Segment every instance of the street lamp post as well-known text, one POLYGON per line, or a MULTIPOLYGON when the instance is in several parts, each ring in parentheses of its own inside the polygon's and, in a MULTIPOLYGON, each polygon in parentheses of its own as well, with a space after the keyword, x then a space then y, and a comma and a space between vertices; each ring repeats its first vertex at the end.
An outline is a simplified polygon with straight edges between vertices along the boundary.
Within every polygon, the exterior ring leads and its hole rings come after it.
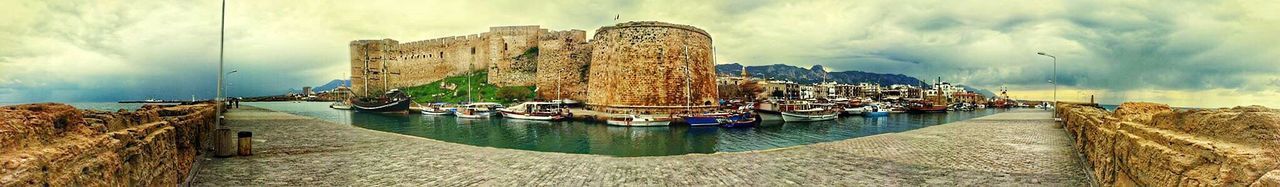
POLYGON ((1052 83, 1054 87, 1053 97, 1054 101, 1054 119, 1058 118, 1056 110, 1057 110, 1057 105, 1058 103, 1056 89, 1057 91, 1057 84, 1056 77, 1057 79, 1056 72, 1056 57, 1052 55, 1043 52, 1039 52, 1038 55, 1046 56, 1052 58, 1053 66, 1053 72, 1052 83))
MULTIPOLYGON (((227 97, 230 97, 231 94, 230 93, 228 85, 229 85, 233 84, 228 81, 224 80, 223 82, 225 83, 224 88, 222 88, 223 91, 227 97)), ((238 72, 238 70, 234 70, 229 72, 228 72, 223 75, 224 78, 229 78, 230 75, 234 73, 238 72)))

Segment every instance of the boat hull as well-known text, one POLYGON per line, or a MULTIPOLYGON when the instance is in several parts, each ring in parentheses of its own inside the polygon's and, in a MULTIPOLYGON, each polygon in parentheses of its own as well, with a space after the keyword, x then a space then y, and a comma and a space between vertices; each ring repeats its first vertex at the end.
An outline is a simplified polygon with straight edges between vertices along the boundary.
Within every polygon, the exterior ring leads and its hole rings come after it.
POLYGON ((422 110, 421 113, 427 115, 452 115, 454 111, 450 110, 422 110))
POLYGON ((353 107, 356 111, 363 112, 404 112, 409 110, 411 102, 408 100, 401 100, 395 102, 378 105, 365 105, 357 104, 353 107))
POLYGON ((331 103, 330 108, 340 110, 351 110, 354 108, 350 105, 344 105, 336 104, 332 104, 331 103))
POLYGON ((847 115, 862 115, 865 111, 865 109, 861 108, 846 108, 842 111, 847 115))
POLYGON ((863 116, 868 117, 879 117, 888 116, 889 114, 889 112, 885 111, 881 111, 877 112, 867 112, 863 113, 863 116))
POLYGON ((563 120, 565 116, 552 114, 553 115, 538 115, 536 114, 532 115, 514 112, 502 111, 503 117, 507 118, 527 120, 551 121, 563 120))
POLYGON ((680 117, 687 123, 691 126, 712 126, 720 124, 720 117, 716 116, 688 116, 684 117, 680 117))
POLYGON ((453 114, 460 118, 481 119, 487 119, 492 117, 492 113, 488 112, 472 112, 471 114, 457 113, 453 114))
POLYGON ((655 121, 631 120, 607 120, 608 125, 618 126, 639 127, 649 127, 666 126, 670 126, 670 121, 655 120, 655 121))
POLYGON ((838 114, 834 113, 830 114, 808 115, 798 114, 786 112, 782 112, 782 117, 785 122, 801 122, 822 121, 833 120, 837 118, 838 114))

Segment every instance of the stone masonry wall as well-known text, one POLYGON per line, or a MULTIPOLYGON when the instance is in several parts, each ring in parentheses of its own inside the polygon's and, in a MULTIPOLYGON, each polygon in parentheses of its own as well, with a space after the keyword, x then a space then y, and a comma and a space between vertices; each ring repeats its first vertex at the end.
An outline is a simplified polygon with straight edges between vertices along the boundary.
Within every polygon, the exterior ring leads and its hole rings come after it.
POLYGON ((1063 117, 1066 127, 1076 138, 1076 146, 1086 158, 1086 162, 1092 166, 1092 174, 1098 183, 1108 186, 1280 186, 1280 111, 1258 106, 1212 109, 1173 110, 1166 105, 1150 103, 1124 103, 1113 114, 1097 108, 1063 104, 1059 109, 1059 115, 1063 117))
POLYGON ((585 102, 587 79, 586 73, 590 60, 590 48, 586 40, 585 31, 579 30, 570 30, 568 31, 550 32, 542 36, 538 45, 539 53, 536 66, 537 71, 536 75, 537 97, 547 100, 566 98, 585 102))
POLYGON ((714 108, 717 103, 717 92, 711 38, 705 31, 690 26, 656 22, 628 22, 598 29, 592 42, 593 48, 589 73, 588 94, 587 104, 594 110, 616 113, 641 112, 677 113, 691 107, 696 111, 702 111, 714 108))
POLYGON ((136 111, 107 112, 79 110, 64 104, 28 104, 0 108, 0 157, 0 186, 178 186, 190 172, 199 150, 209 148, 209 141, 214 128, 214 110, 212 104, 205 104, 162 107, 150 105, 136 111))
POLYGON ((492 27, 490 31, 484 34, 488 40, 489 60, 491 64, 488 68, 488 82, 498 86, 530 86, 534 85, 536 69, 536 58, 538 53, 529 50, 539 46, 540 37, 548 31, 537 26, 510 26, 506 27, 492 27), (525 52, 533 52, 528 54, 525 52))
POLYGON ((391 39, 375 40, 358 40, 351 42, 351 67, 352 89, 356 94, 365 95, 365 88, 370 88, 369 94, 377 94, 392 88, 407 87, 425 84, 451 76, 461 75, 474 70, 487 70, 490 83, 500 86, 531 86, 535 84, 536 62, 533 57, 522 60, 518 57, 530 49, 538 47, 541 35, 550 32, 537 26, 508 26, 504 27, 491 27, 489 32, 464 36, 457 36, 402 43, 391 39), (382 62, 386 62, 386 70, 382 69, 382 62))

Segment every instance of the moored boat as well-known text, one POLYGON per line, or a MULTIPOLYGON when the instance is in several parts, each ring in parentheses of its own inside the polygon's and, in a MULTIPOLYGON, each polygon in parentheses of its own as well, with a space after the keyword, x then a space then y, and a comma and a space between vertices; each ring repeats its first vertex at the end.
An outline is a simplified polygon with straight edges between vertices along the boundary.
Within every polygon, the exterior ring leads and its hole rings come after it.
POLYGON ((720 124, 728 118, 732 114, 726 113, 705 113, 701 114, 688 115, 680 116, 685 122, 691 126, 712 126, 720 124))
POLYGON ((502 106, 502 105, 494 103, 471 103, 473 104, 468 104, 457 110, 454 114, 460 118, 487 119, 493 117, 494 113, 494 108, 498 108, 502 106))
POLYGON ((412 102, 409 96, 397 89, 392 89, 381 96, 374 98, 363 98, 352 102, 356 111, 365 112, 404 112, 408 111, 412 102))
POLYGON ((431 106, 424 107, 421 111, 422 114, 431 115, 452 115, 456 109, 457 108, 449 108, 444 106, 444 103, 433 103, 429 105, 431 106))
POLYGON ((849 115, 861 115, 866 111, 865 106, 864 107, 860 107, 846 108, 843 109, 844 114, 849 115))
POLYGON ((633 115, 623 115, 621 116, 615 116, 610 118, 606 121, 608 125, 623 126, 641 127, 664 126, 669 126, 672 119, 645 116, 633 115))
POLYGON ((508 118, 528 120, 554 121, 563 119, 568 116, 567 111, 559 107, 559 103, 543 102, 525 102, 511 107, 499 109, 498 110, 504 117, 508 118))
POLYGON ((331 104, 329 107, 333 109, 344 110, 352 110, 353 108, 351 104, 343 101, 338 101, 336 102, 331 104))
POLYGON ((871 105, 869 106, 865 106, 864 108, 865 112, 864 112, 863 116, 868 117, 879 117, 888 116, 889 114, 889 110, 885 108, 878 105, 871 105))
POLYGON ((782 117, 785 122, 801 122, 820 121, 833 120, 837 118, 838 114, 837 112, 823 108, 811 108, 813 109, 797 110, 782 112, 782 117))
POLYGON ((742 113, 735 115, 729 117, 727 121, 721 124, 722 127, 730 128, 745 127, 749 127, 756 126, 759 121, 756 116, 751 113, 747 112, 748 113, 742 113))

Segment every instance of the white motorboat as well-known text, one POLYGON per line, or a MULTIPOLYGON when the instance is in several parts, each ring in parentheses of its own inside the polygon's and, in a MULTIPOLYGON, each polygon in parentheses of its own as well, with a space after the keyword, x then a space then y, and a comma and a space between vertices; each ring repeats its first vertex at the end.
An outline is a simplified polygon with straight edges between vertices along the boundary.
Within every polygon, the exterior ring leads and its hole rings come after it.
POLYGON ((473 104, 468 104, 457 110, 454 114, 459 117, 462 118, 485 119, 490 118, 495 114, 493 109, 503 106, 495 103, 471 103, 473 104))
POLYGON ((633 126, 637 127, 644 126, 669 126, 672 120, 670 119, 652 117, 633 115, 625 115, 619 116, 612 117, 607 120, 607 125, 624 126, 633 126))
POLYGON ((856 107, 852 108, 843 108, 844 113, 848 115, 860 115, 864 113, 866 111, 865 107, 856 107))
POLYGON ((555 121, 566 118, 566 111, 559 107, 560 103, 544 102, 525 102, 511 107, 499 109, 498 110, 504 117, 508 118, 528 120, 555 121))
POLYGON ((433 103, 428 106, 421 109, 421 113, 427 115, 451 115, 457 110, 456 108, 446 107, 445 108, 444 103, 433 103))
POLYGON ((797 110, 782 112, 783 121, 788 122, 801 122, 820 121, 833 120, 837 118, 838 114, 834 111, 828 110, 824 108, 811 108, 813 109, 797 110))

